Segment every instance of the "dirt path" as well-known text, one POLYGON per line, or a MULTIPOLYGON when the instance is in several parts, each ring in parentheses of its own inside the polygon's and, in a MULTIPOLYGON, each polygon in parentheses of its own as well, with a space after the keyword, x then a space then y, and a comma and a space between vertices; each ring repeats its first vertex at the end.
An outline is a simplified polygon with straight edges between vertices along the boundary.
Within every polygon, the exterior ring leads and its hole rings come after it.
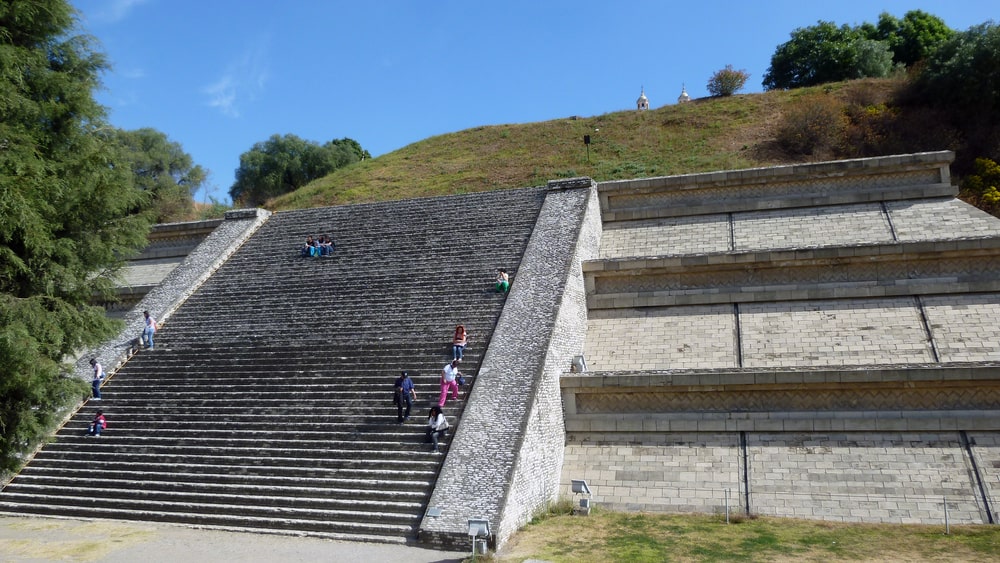
POLYGON ((423 563, 459 562, 467 554, 385 544, 342 542, 318 538, 232 532, 144 522, 17 517, 0 516, 0 563, 82 562, 91 563, 168 563, 179 562, 220 563, 237 561, 241 563, 341 562, 400 561, 423 563))

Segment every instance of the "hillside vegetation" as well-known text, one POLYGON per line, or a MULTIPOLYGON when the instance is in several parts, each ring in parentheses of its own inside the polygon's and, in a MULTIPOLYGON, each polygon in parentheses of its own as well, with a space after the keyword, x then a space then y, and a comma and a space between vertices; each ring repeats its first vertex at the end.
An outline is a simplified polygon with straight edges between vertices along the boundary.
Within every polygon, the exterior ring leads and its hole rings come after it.
POLYGON ((266 207, 273 210, 293 209, 542 185, 551 179, 588 176, 600 181, 738 168, 777 163, 757 157, 750 148, 768 137, 767 126, 780 115, 782 106, 793 96, 788 91, 696 100, 686 104, 667 106, 643 112, 623 111, 592 117, 567 117, 536 123, 484 126, 425 139, 390 153, 343 168, 296 191, 269 201, 266 207), (590 155, 583 141, 585 135, 591 135, 590 155))
MULTIPOLYGON (((890 79, 870 79, 809 88, 700 99, 641 112, 630 110, 589 117, 572 116, 536 123, 484 126, 426 139, 382 156, 345 167, 298 190, 268 201, 264 206, 274 211, 542 185, 552 179, 587 176, 599 181, 682 174, 921 150, 948 149, 947 135, 934 136, 909 147, 885 145, 856 149, 844 144, 856 144, 845 133, 850 108, 862 108, 861 116, 900 114, 884 109, 901 81, 890 79), (779 141, 783 125, 787 131, 788 115, 800 115, 804 106, 810 110, 819 103, 839 111, 829 133, 841 140, 818 145, 809 153, 784 149, 779 141), (583 141, 585 135, 591 135, 589 150, 583 141)), ((805 129, 816 127, 812 122, 791 125, 805 129)), ((861 134, 869 138, 872 132, 864 129, 861 134)))

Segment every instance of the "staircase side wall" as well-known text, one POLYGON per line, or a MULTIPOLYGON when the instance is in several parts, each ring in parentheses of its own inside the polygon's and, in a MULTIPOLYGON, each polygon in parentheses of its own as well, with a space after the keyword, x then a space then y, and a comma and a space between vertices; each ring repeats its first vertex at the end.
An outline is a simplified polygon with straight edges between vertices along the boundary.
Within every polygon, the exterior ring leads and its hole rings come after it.
POLYGON ((582 353, 586 330, 586 304, 581 262, 597 256, 601 232, 600 212, 595 183, 586 178, 552 183, 503 311, 429 503, 429 509, 440 509, 440 517, 425 516, 420 527, 420 542, 438 546, 463 549, 471 545, 467 533, 469 519, 488 519, 494 546, 500 547, 539 510, 557 497, 565 442, 565 432, 559 386, 560 375, 568 371, 573 356, 582 353))
POLYGON ((91 357, 97 357, 109 375, 126 361, 134 351, 135 343, 144 326, 142 311, 149 310, 158 323, 162 323, 220 267, 272 214, 264 209, 244 209, 227 212, 224 221, 193 250, 189 253, 182 263, 171 271, 158 285, 149 291, 125 317, 125 328, 116 336, 93 349, 85 351, 75 364, 74 374, 79 377, 89 379, 92 372, 88 362, 91 357))

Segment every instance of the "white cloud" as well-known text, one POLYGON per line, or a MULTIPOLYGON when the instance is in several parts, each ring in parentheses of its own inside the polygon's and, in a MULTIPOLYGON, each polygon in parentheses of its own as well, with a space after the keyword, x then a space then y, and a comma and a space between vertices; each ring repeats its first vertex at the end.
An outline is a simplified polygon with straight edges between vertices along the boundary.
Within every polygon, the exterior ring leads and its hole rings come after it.
POLYGON ((143 78, 147 75, 144 70, 140 68, 132 68, 134 69, 124 70, 118 73, 118 74, 124 78, 131 79, 139 79, 143 78))
POLYGON ((147 0, 92 0, 95 5, 93 9, 89 10, 90 18, 94 21, 106 23, 116 23, 123 20, 128 16, 132 9, 149 1, 147 0))
POLYGON ((236 104, 237 88, 234 83, 235 79, 232 75, 224 75, 215 83, 205 88, 204 92, 209 95, 208 106, 217 108, 225 115, 231 117, 239 117, 239 110, 236 104))
POLYGON ((222 114, 229 117, 238 118, 241 114, 241 104, 252 101, 262 92, 269 78, 266 59, 268 39, 264 38, 246 50, 241 57, 230 65, 218 80, 202 89, 208 97, 207 105, 219 109, 222 114))

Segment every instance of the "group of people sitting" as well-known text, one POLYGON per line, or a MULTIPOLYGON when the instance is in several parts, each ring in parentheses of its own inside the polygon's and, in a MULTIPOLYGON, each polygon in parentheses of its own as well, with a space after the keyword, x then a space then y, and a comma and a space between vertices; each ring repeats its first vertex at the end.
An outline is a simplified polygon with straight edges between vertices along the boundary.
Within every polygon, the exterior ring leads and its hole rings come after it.
POLYGON ((332 255, 335 248, 335 244, 329 235, 322 235, 314 238, 312 235, 308 235, 300 252, 302 257, 315 257, 328 256, 332 255))

